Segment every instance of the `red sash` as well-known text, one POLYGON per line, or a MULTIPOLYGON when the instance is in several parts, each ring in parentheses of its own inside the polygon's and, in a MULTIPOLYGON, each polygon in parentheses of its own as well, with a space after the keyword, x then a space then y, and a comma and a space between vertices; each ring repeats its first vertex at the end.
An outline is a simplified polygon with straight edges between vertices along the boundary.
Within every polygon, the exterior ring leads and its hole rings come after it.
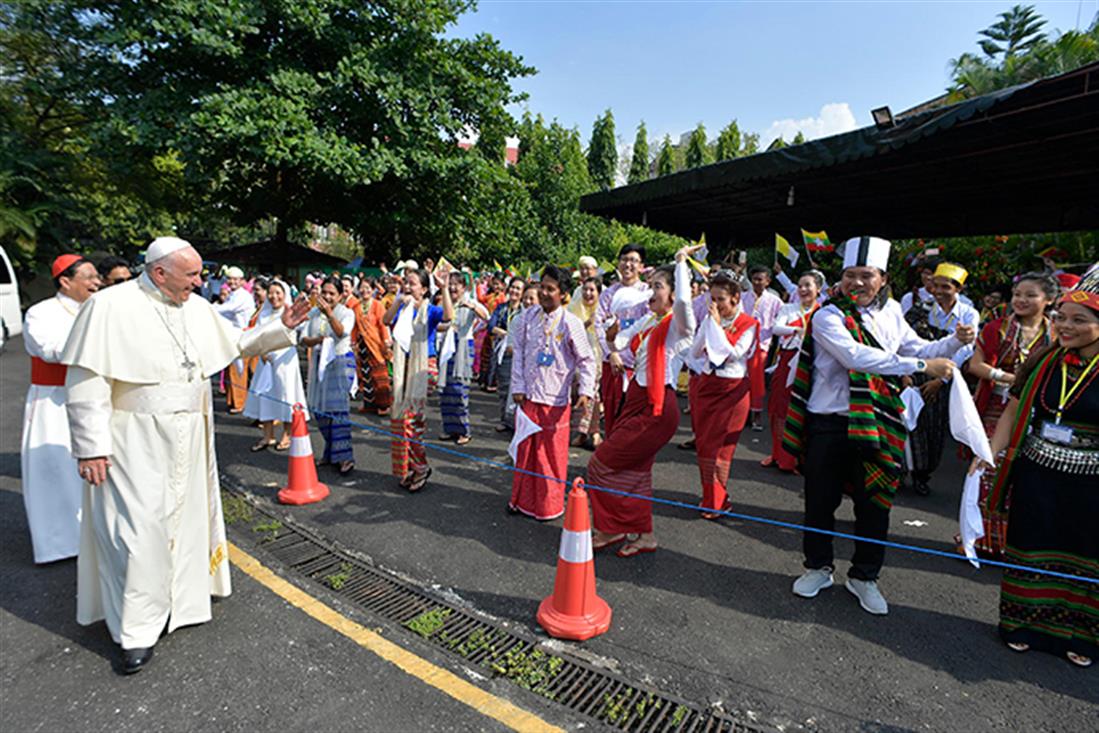
POLYGON ((662 416, 664 397, 664 383, 666 368, 666 357, 665 346, 672 318, 670 312, 654 327, 645 331, 635 334, 631 340, 630 347, 636 356, 643 342, 648 338, 649 342, 646 375, 648 383, 646 389, 649 402, 653 409, 653 416, 662 416))
POLYGON ((727 338, 730 344, 735 347, 741 336, 749 329, 754 327, 758 328, 759 324, 755 318, 741 311, 729 328, 724 331, 727 338))
POLYGON ((31 383, 40 386, 64 386, 67 373, 67 368, 64 364, 47 362, 38 357, 31 356, 31 383))

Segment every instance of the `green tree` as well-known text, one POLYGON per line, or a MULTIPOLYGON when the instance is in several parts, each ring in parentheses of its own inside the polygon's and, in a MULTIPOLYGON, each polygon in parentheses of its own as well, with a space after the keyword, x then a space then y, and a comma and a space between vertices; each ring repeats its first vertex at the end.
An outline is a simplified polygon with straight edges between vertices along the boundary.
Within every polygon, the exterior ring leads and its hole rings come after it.
MULTIPOLYGON (((177 155, 188 200, 215 201, 242 225, 276 218, 278 239, 303 222, 312 220, 353 226, 363 206, 403 207, 410 199, 393 196, 414 181, 447 182, 463 155, 456 144, 463 131, 501 122, 505 106, 523 99, 511 89, 511 80, 534 71, 487 35, 458 39, 447 32, 470 6, 465 0, 382 1, 354 7, 341 0, 243 0, 229 4, 212 0, 166 0, 156 3, 26 2, 37 11, 48 6, 51 17, 70 31, 82 52, 67 83, 78 87, 86 100, 99 100, 105 129, 113 130, 126 151, 148 159, 168 153, 177 155)), ((386 228, 356 232, 363 238, 391 236, 403 221, 426 213, 397 208, 386 228)), ((462 211, 465 191, 451 190, 446 211, 462 211)), ((444 216, 439 208, 428 215, 444 216)))
POLYGON ((710 150, 707 144, 707 140, 706 131, 704 125, 700 122, 692 132, 687 145, 685 157, 685 164, 686 168, 693 168, 702 166, 712 162, 710 150))
POLYGON ((475 147, 486 160, 503 166, 506 150, 506 140, 508 135, 512 133, 514 120, 500 107, 495 113, 486 115, 475 147))
POLYGON ((791 144, 796 145, 804 144, 806 142, 806 138, 803 133, 803 132, 799 130, 794 137, 791 144))
POLYGON ((662 176, 669 175, 676 172, 675 151, 670 135, 665 135, 656 162, 656 172, 658 176, 662 176))
POLYGON ((613 187, 617 166, 617 152, 613 114, 611 110, 607 109, 604 114, 595 120, 587 156, 587 168, 592 182, 599 190, 607 190, 613 187))
POLYGON ((767 146, 767 151, 778 150, 787 147, 787 145, 782 136, 779 136, 767 146))
POLYGON ((982 53, 966 52, 950 61, 951 81, 945 101, 951 102, 982 95, 1004 88, 1069 71, 1099 60, 1099 15, 1087 30, 1062 32, 1051 39, 1041 34, 1041 29, 1045 22, 1031 7, 1016 7, 1000 16, 1000 21, 981 32, 983 39, 979 41, 982 53))
POLYGON ((1032 6, 1015 5, 1011 9, 1000 14, 999 20, 979 33, 982 38, 977 42, 988 58, 994 59, 1001 55, 1005 60, 1022 53, 1028 52, 1034 49, 1044 41, 1043 27, 1047 22, 1032 6))
POLYGON ((755 154, 759 152, 760 137, 758 133, 744 133, 740 156, 747 156, 755 154))
POLYGON ((649 147, 645 123, 642 120, 638 126, 632 152, 632 156, 628 179, 628 184, 634 184, 648 179, 650 175, 649 147))
POLYGON ((741 132, 735 119, 724 128, 720 132, 715 145, 714 156, 716 161, 720 161, 729 160, 738 157, 741 151, 741 132))

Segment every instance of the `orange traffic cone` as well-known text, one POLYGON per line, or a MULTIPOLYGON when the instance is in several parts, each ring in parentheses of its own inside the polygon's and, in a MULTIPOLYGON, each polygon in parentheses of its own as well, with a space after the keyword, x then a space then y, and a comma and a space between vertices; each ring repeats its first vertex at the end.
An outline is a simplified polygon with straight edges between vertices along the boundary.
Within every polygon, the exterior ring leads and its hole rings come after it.
POLYGON ((300 404, 293 406, 293 417, 289 452, 288 485, 278 492, 278 500, 285 504, 300 505, 317 502, 327 497, 330 492, 326 485, 318 481, 310 439, 304 413, 300 404))
POLYGON ((606 632, 611 624, 612 611, 608 604, 596 594, 594 567, 587 493, 582 478, 576 478, 569 496, 560 546, 556 577, 553 594, 542 601, 537 614, 537 621, 551 636, 582 641, 606 632))

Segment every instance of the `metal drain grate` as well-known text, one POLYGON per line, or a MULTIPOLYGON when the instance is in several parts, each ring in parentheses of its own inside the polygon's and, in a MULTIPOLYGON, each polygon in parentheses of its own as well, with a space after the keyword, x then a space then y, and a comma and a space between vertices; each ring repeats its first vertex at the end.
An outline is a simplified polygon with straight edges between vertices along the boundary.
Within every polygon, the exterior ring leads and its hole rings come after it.
POLYGON ((221 476, 222 488, 233 497, 234 506, 226 506, 226 520, 231 524, 250 524, 262 551, 367 612, 401 624, 411 632, 487 674, 507 678, 515 684, 613 728, 640 733, 755 733, 765 729, 631 682, 556 649, 548 650, 542 640, 516 629, 507 629, 376 567, 334 545, 331 541, 279 513, 275 507, 241 489, 232 478, 221 476))

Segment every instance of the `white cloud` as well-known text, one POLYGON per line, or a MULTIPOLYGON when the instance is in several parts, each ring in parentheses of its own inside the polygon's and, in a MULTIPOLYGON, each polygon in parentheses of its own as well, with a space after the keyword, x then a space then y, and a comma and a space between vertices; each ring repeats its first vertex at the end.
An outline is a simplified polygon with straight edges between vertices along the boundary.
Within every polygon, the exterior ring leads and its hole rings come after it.
POLYGON ((799 131, 809 140, 855 130, 858 126, 848 102, 826 104, 821 108, 819 116, 800 119, 783 119, 772 122, 770 126, 761 136, 761 148, 765 149, 768 145, 780 136, 789 144, 799 131))

